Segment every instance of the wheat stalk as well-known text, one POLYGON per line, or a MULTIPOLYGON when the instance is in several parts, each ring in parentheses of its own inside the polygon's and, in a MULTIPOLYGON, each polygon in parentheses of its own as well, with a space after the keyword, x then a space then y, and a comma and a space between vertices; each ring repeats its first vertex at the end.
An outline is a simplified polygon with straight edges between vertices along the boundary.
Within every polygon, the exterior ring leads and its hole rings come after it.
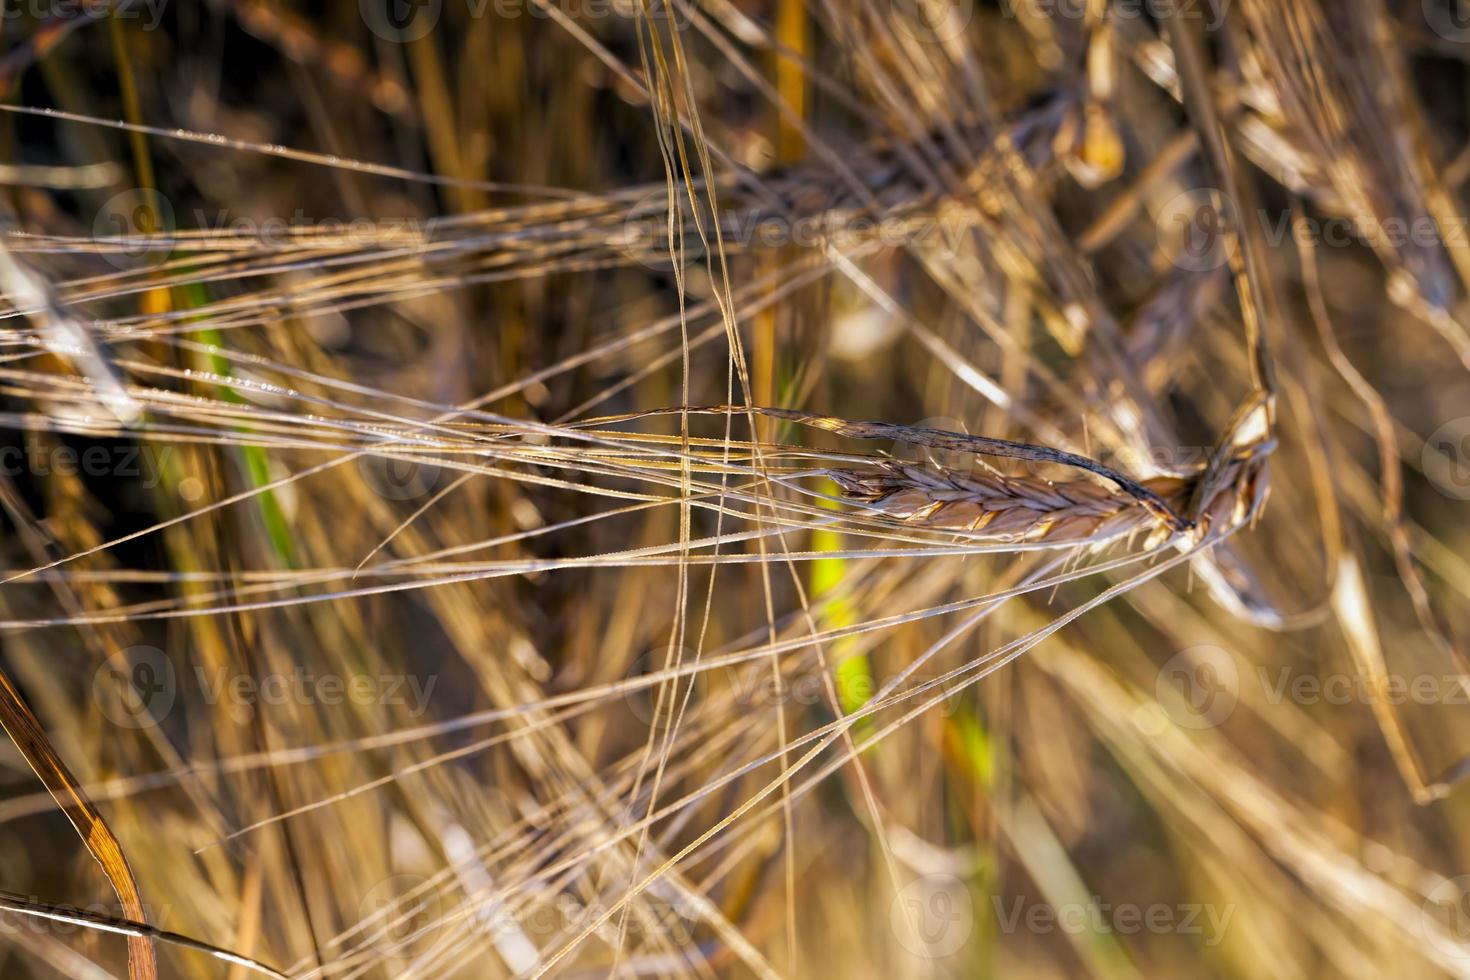
MULTIPOLYGON (((1167 522, 1136 496, 1111 490, 1089 479, 1058 481, 893 462, 874 469, 834 469, 826 471, 847 499, 865 504, 885 517, 924 527, 961 530, 990 538, 1064 546, 1101 544, 1142 531, 1150 532, 1145 546, 1153 548, 1172 535, 1167 522)), ((1204 503, 1193 535, 1203 538, 1210 529, 1235 525, 1252 516, 1264 502, 1266 491, 1262 454, 1254 448, 1239 452, 1203 496, 1204 503)), ((1203 471, 1187 477, 1163 476, 1146 480, 1141 484, 1177 512, 1184 512, 1205 475, 1203 471)))

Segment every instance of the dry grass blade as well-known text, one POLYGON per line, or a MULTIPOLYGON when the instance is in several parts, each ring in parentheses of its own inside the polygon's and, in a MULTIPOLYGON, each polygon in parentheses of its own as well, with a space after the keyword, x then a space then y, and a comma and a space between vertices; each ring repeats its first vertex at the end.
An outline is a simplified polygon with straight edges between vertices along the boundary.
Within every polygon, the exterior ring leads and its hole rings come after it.
MULTIPOLYGON (((148 916, 132 871, 117 839, 98 810, 69 769, 7 675, 0 670, 0 725, 76 830, 88 852, 95 858, 116 894, 127 917, 145 924, 148 916)), ((143 933, 134 932, 127 935, 129 980, 158 980, 157 960, 153 937, 143 933)))
POLYGON ((286 975, 265 964, 179 934, 156 928, 144 922, 102 915, 85 909, 71 908, 36 902, 17 895, 0 892, 0 909, 16 915, 26 916, 81 928, 124 935, 128 938, 166 943, 200 952, 237 968, 261 975, 286 980, 286 975))

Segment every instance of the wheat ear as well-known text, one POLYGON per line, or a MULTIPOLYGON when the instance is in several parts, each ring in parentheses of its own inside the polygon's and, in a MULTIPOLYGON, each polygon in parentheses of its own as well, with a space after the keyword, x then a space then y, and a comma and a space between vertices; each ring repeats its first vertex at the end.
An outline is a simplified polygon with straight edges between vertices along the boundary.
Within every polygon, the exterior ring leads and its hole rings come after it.
MULTIPOLYGON (((826 471, 847 499, 861 502, 886 517, 923 527, 962 530, 992 538, 1063 546, 1101 544, 1138 531, 1150 531, 1150 546, 1168 538, 1173 530, 1157 511, 1134 495, 1116 491, 1089 480, 1054 481, 986 473, 964 473, 953 470, 894 462, 872 469, 834 469, 826 471)), ((1208 528, 1233 525, 1252 514, 1265 498, 1264 472, 1253 457, 1231 461, 1209 489, 1196 535, 1208 534, 1208 528)), ((1142 485, 1178 513, 1188 503, 1202 476, 1146 479, 1142 485)))

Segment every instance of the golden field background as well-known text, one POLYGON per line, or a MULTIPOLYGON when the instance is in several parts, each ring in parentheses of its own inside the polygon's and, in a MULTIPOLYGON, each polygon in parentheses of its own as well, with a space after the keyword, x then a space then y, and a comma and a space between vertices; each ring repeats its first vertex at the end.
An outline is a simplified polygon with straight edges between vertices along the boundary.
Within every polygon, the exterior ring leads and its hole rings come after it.
POLYGON ((0 726, 0 973, 7 977, 1174 977, 1470 975, 1470 697, 1466 685, 1470 468, 1469 8, 1455 0, 706 0, 18 1, 0 10, 3 349, 0 353, 0 726))

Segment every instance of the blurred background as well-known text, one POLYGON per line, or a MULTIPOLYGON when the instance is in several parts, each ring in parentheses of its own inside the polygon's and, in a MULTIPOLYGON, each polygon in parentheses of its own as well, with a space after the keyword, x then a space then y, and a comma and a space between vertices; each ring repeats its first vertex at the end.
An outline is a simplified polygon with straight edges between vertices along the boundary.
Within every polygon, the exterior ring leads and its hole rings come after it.
POLYGON ((1470 219, 1470 7, 1456 0, 204 0, 7 0, 0 9, 0 672, 0 973, 7 977, 1269 977, 1470 975, 1469 669, 1470 219))

